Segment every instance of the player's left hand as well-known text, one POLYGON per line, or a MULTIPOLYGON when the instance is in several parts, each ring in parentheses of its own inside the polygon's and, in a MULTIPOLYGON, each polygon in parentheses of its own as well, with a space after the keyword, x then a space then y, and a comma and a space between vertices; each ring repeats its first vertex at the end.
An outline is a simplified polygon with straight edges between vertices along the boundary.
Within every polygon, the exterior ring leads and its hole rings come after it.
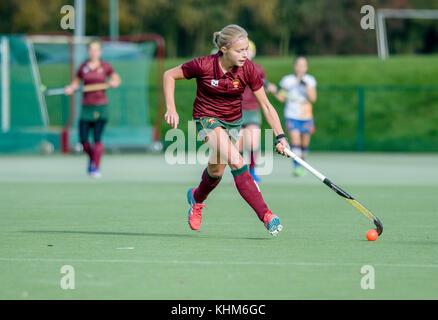
POLYGON ((109 87, 113 88, 117 88, 120 84, 120 83, 121 82, 116 79, 110 79, 108 83, 109 87))
POLYGON ((287 157, 290 157, 283 151, 287 148, 290 148, 288 140, 286 136, 287 135, 281 134, 276 137, 276 147, 275 145, 276 150, 278 153, 287 157))
POLYGON ((166 122, 174 129, 176 129, 178 125, 179 121, 179 117, 178 113, 174 110, 170 109, 172 110, 167 110, 167 111, 164 116, 166 122))
POLYGON ((268 83, 266 87, 266 91, 273 94, 278 93, 278 89, 276 85, 272 83, 268 83))

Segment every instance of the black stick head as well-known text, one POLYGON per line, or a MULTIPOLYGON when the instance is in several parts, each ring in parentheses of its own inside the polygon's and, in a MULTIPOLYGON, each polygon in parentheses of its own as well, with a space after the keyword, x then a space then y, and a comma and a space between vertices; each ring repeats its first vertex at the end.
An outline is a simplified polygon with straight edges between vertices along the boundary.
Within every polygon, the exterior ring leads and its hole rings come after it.
POLYGON ((374 221, 373 221, 376 227, 376 230, 379 236, 380 236, 383 231, 383 226, 379 219, 377 218, 376 217, 374 221))

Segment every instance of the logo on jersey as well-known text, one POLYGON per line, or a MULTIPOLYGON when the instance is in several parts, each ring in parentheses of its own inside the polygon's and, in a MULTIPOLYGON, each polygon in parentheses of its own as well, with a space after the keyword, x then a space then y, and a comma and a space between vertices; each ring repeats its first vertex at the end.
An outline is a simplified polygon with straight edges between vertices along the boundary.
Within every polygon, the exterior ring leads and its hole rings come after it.
POLYGON ((211 85, 215 87, 218 87, 218 83, 219 81, 214 79, 212 80, 211 81, 211 85))
POLYGON ((215 119, 213 118, 211 118, 207 120, 210 124, 213 124, 215 121, 215 119))
POLYGON ((232 83, 234 89, 238 89, 240 85, 240 81, 237 79, 235 80, 233 80, 232 83))

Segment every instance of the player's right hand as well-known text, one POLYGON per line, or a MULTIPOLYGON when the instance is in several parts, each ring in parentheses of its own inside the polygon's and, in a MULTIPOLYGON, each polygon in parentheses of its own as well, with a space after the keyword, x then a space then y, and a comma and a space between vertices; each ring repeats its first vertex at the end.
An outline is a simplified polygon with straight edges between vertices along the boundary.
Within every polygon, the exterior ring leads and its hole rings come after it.
POLYGON ((176 129, 179 123, 179 117, 176 111, 172 111, 168 110, 164 116, 166 122, 174 129, 176 129))
POLYGON ((284 151, 285 149, 290 148, 290 146, 288 140, 286 136, 284 136, 276 140, 276 144, 275 146, 277 153, 278 153, 287 157, 289 157, 284 151))
POLYGON ((73 94, 74 92, 73 88, 70 86, 66 86, 65 89, 65 95, 69 95, 68 96, 73 94))

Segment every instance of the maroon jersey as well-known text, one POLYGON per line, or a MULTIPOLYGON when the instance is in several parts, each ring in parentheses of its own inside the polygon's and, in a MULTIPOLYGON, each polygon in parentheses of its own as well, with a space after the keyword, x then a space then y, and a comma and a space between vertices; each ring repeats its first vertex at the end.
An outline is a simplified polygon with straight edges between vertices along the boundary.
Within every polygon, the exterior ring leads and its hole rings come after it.
POLYGON ((263 82, 260 77, 253 62, 247 59, 242 67, 236 67, 224 74, 219 65, 219 59, 221 52, 212 55, 195 59, 182 65, 182 70, 185 78, 188 79, 196 78, 197 84, 197 94, 194 103, 193 118, 208 117, 214 117, 227 122, 232 122, 240 119, 242 115, 242 95, 246 87, 249 87, 252 91, 256 91, 263 86, 263 82))
MULTIPOLYGON (((97 84, 102 84, 106 82, 107 77, 111 75, 114 71, 111 65, 103 61, 101 61, 99 66, 95 69, 91 69, 85 61, 79 68, 76 75, 79 79, 83 80, 84 85, 97 84)), ((83 98, 82 105, 100 105, 107 104, 108 102, 105 92, 105 90, 98 90, 100 91, 86 92, 83 93, 83 98)))
MULTIPOLYGON (((257 110, 259 109, 259 105, 255 96, 248 86, 244 92, 242 96, 242 109, 245 110, 252 111, 257 110)), ((266 80, 265 72, 263 67, 255 63, 254 62, 255 69, 256 71, 259 75, 263 82, 266 80)))

